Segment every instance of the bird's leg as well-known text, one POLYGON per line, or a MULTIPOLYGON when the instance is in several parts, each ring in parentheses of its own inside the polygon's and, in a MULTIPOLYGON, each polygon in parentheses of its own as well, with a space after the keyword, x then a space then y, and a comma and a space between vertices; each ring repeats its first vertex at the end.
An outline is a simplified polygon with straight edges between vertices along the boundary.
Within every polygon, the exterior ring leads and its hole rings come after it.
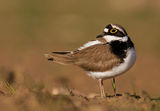
POLYGON ((116 88, 115 77, 113 77, 113 82, 112 83, 114 94, 115 97, 116 95, 116 88))
POLYGON ((107 97, 106 96, 104 90, 103 83, 103 79, 99 79, 98 82, 99 80, 99 85, 101 93, 101 98, 107 97))

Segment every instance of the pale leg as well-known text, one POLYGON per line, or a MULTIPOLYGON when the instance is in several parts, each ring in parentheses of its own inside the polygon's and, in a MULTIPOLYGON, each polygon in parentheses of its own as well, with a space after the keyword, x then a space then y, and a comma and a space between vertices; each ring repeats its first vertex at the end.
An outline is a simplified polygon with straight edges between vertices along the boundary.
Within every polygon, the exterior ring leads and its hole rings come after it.
POLYGON ((98 82, 99 80, 99 85, 101 93, 101 97, 103 98, 106 97, 103 85, 103 79, 99 79, 98 82))

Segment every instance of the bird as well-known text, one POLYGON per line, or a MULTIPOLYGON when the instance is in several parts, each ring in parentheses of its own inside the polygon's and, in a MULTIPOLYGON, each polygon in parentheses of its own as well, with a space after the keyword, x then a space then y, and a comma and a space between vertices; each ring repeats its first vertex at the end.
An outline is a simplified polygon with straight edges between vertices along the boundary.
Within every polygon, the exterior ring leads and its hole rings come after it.
POLYGON ((50 61, 61 64, 70 64, 75 65, 83 69, 87 74, 93 78, 98 80, 100 91, 100 96, 103 98, 107 97, 104 90, 103 81, 107 79, 112 79, 112 85, 115 97, 116 95, 116 85, 115 78, 118 76, 123 74, 129 70, 134 64, 136 60, 136 51, 134 45, 134 44, 131 40, 126 31, 121 25, 117 24, 109 24, 104 28, 103 32, 94 39, 86 43, 77 49, 73 51, 65 51, 53 52, 49 54, 45 54, 46 58, 50 61))

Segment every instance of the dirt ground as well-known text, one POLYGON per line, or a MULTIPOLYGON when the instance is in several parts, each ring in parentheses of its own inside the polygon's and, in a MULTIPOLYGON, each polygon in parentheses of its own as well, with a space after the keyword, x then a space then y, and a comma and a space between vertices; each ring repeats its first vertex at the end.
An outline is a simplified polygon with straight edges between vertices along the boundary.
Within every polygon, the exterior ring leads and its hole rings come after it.
POLYGON ((127 93, 117 94, 116 96, 107 94, 107 98, 102 98, 98 95, 100 94, 92 93, 91 93, 87 95, 75 89, 64 88, 64 87, 53 88, 52 91, 47 91, 44 87, 40 86, 35 86, 31 88, 30 88, 26 86, 26 87, 25 88, 24 85, 18 87, 15 94, 14 95, 12 91, 7 92, 8 88, 6 89, 1 87, 0 96, 1 100, 1 108, 5 111, 15 110, 28 111, 38 110, 39 111, 53 111, 51 110, 58 111, 65 111, 63 110, 70 111, 121 111, 159 111, 160 106, 159 103, 160 98, 152 98, 147 92, 143 91, 140 95, 127 93))

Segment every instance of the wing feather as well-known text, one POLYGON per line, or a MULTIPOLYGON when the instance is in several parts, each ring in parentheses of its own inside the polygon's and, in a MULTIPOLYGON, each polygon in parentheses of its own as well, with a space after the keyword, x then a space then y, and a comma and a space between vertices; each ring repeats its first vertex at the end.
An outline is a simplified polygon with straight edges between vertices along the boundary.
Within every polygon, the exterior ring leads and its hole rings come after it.
POLYGON ((110 51, 110 46, 107 44, 97 44, 92 46, 91 46, 75 52, 75 53, 71 55, 72 57, 73 62, 74 60, 74 64, 79 66, 85 70, 88 71, 106 71, 112 69, 115 65, 119 65, 121 62, 121 60, 110 51))

